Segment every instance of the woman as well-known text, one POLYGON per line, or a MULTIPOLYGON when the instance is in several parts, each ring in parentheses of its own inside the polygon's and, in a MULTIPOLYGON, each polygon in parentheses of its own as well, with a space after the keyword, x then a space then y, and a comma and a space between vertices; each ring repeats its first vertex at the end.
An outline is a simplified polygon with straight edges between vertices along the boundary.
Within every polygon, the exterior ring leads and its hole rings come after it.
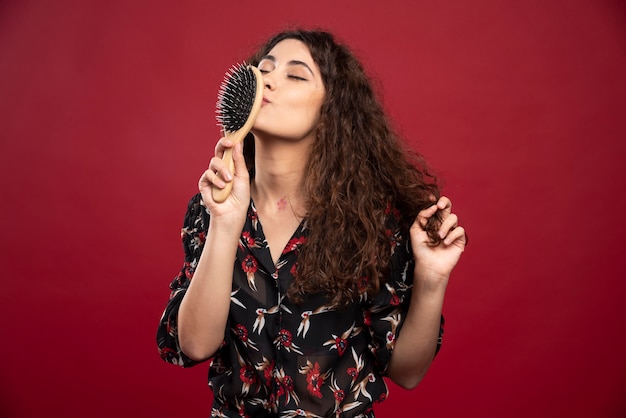
POLYGON ((392 131, 359 61, 327 32, 303 30, 276 34, 249 62, 261 70, 265 87, 263 106, 244 147, 221 138, 209 166, 199 179, 199 193, 190 200, 182 233, 186 258, 181 272, 171 285, 172 293, 160 323, 157 339, 164 360, 187 367, 211 358, 209 381, 214 393, 213 416, 312 416, 374 417, 373 404, 386 398, 385 375, 404 388, 416 387, 439 349, 443 323, 441 311, 448 278, 465 247, 466 238, 448 199, 440 196, 435 182, 419 155, 411 156, 392 131), (211 198, 211 187, 223 188, 228 181, 234 182, 230 196, 221 204, 211 198), (234 175, 220 158, 229 147, 234 147, 234 175))

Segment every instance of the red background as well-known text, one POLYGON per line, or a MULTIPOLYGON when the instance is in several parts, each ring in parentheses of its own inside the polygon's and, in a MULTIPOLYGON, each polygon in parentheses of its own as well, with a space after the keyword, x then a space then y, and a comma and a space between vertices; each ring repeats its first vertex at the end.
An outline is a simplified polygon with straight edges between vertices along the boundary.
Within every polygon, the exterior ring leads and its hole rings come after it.
POLYGON ((472 239, 452 279, 445 307, 447 323, 444 347, 423 383, 410 393, 392 385, 389 400, 378 407, 379 416, 450 417, 626 417, 626 340, 624 239, 626 128, 626 5, 618 0, 440 1, 307 1, 224 2, 194 1, 3 1, 0 5, 0 148, 1 318, 0 415, 7 417, 208 416, 211 401, 204 364, 187 371, 161 362, 155 346, 155 328, 168 296, 167 286, 182 262, 179 230, 188 198, 195 192, 197 179, 209 160, 218 133, 214 118, 215 95, 226 68, 243 58, 268 35, 288 25, 320 26, 333 30, 354 48, 380 87, 385 105, 400 129, 445 179, 445 187, 472 239))

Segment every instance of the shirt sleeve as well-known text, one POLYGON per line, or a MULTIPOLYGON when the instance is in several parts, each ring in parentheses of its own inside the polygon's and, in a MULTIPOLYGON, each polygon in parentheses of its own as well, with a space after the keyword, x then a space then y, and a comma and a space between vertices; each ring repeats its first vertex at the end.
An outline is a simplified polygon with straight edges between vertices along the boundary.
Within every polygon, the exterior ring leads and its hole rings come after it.
POLYGON ((180 271, 170 284, 170 295, 169 300, 161 317, 157 330, 156 339, 159 352, 162 359, 167 362, 184 367, 190 367, 199 363, 187 357, 180 349, 177 324, 180 304, 193 276, 203 248, 209 220, 209 215, 201 199, 201 195, 197 194, 189 201, 181 232, 181 236, 184 253, 184 262, 180 271))
MULTIPOLYGON (((405 235, 397 229, 391 229, 389 233, 392 251, 388 280, 381 287, 379 293, 375 296, 369 309, 366 313, 369 318, 369 331, 372 338, 370 349, 375 359, 377 368, 382 374, 386 373, 396 341, 405 319, 410 303, 412 291, 414 266, 414 260, 408 237, 408 230, 405 235)), ((436 351, 438 353, 442 343, 444 320, 443 315, 441 319, 436 351)))

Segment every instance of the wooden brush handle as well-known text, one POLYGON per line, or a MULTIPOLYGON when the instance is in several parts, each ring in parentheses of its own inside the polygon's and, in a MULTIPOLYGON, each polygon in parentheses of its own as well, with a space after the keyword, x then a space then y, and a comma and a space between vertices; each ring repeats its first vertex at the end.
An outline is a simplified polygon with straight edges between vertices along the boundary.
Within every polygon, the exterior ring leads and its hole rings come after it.
MULTIPOLYGON (((262 105, 264 85, 261 72, 255 66, 250 66, 256 78, 256 89, 254 101, 252 107, 245 124, 239 130, 224 134, 235 144, 242 142, 252 127, 262 105)), ((223 203, 232 191, 233 181, 226 182, 226 186, 222 189, 212 187, 212 198, 218 203, 223 203)), ((233 149, 231 148, 225 150, 222 160, 227 163, 231 174, 234 174, 234 162, 232 157, 233 149)))

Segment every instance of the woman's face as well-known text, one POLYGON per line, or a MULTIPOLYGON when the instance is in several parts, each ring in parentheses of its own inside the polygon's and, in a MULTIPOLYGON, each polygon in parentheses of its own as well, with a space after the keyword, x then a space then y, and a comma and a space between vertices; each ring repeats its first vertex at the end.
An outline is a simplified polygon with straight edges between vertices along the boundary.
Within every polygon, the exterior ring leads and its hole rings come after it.
POLYGON ((259 62, 258 67, 262 74, 265 86, 263 103, 259 114, 254 124, 253 133, 261 135, 265 134, 283 139, 294 140, 313 139, 325 93, 325 89, 319 69, 311 56, 309 49, 303 42, 293 39, 287 39, 280 42, 259 62))

